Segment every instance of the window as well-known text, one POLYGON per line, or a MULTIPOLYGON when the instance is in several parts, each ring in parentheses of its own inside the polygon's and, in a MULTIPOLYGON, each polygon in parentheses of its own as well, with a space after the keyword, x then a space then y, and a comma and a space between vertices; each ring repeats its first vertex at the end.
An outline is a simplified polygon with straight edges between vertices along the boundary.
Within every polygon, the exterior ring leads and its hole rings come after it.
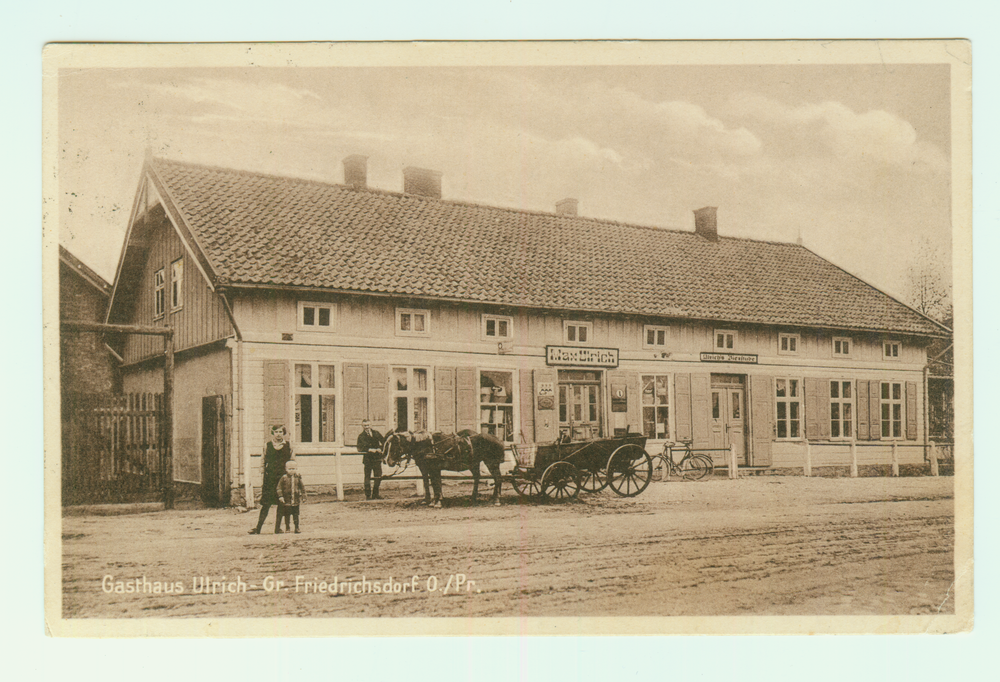
POLYGON ((896 438, 903 438, 903 388, 901 382, 881 382, 881 435, 883 439, 896 438))
POLYGON ((178 259, 171 264, 171 288, 170 292, 171 310, 176 310, 182 307, 183 303, 183 259, 178 259))
POLYGON ((830 381, 830 399, 831 438, 838 438, 851 439, 854 434, 853 424, 854 404, 852 381, 830 381))
POLYGON ((852 340, 847 337, 834 337, 832 341, 833 355, 836 357, 851 357, 852 340))
POLYGON ((784 354, 789 355, 794 354, 798 354, 798 349, 800 342, 800 334, 793 334, 779 333, 779 341, 778 350, 779 354, 784 354))
POLYGON ((778 439, 797 439, 801 437, 801 383, 800 379, 782 378, 775 379, 776 393, 776 434, 778 439))
POLYGON ((402 367, 392 367, 392 376, 393 418, 397 430, 412 431, 429 431, 429 402, 428 369, 424 368, 402 367))
POLYGON ((568 321, 564 321, 564 340, 566 343, 579 344, 589 344, 592 338, 593 324, 590 322, 568 321))
POLYGON ((641 404, 642 410, 643 434, 649 438, 662 439, 669 439, 669 375, 664 375, 641 375, 642 389, 641 404))
POLYGON ((664 326, 644 325, 644 336, 643 347, 649 349, 654 349, 665 348, 667 344, 668 332, 668 327, 664 326))
POLYGON ((513 407, 513 372, 507 371, 484 371, 480 372, 480 399, 481 433, 493 435, 501 440, 510 442, 514 440, 513 426, 514 422, 513 407))
POLYGON ((397 335, 406 336, 428 336, 430 332, 430 310, 410 309, 399 308, 396 312, 396 331, 397 335))
POLYGON ((513 336, 513 317, 484 314, 482 317, 482 335, 485 340, 498 340, 511 339, 513 336))
POLYGON ((293 380, 294 434, 295 441, 299 443, 332 443, 336 441, 336 367, 330 364, 308 363, 295 363, 293 380))
POLYGON ((886 341, 883 343, 884 349, 884 358, 887 359, 894 360, 899 358, 900 350, 900 342, 886 341))
POLYGON ((733 350, 735 347, 735 340, 736 332, 732 330, 715 330, 715 335, 714 348, 717 350, 733 350))
POLYGON ((309 331, 332 331, 334 327, 334 304, 328 303, 299 302, 298 307, 298 329, 309 331))
POLYGON ((154 274, 154 318, 158 318, 164 315, 165 309, 165 269, 159 269, 154 274))

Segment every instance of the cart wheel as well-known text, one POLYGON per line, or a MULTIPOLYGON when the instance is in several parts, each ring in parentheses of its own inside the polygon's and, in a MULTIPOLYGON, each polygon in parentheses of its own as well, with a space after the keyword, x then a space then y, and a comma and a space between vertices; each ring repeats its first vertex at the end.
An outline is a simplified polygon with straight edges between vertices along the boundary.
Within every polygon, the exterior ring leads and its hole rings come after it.
POLYGON ((595 493, 604 489, 608 484, 608 478, 605 470, 599 469, 597 470, 582 470, 581 475, 581 487, 583 491, 590 493, 595 493))
POLYGON ((614 492, 625 497, 633 497, 644 491, 651 481, 652 475, 652 462, 650 456, 640 446, 633 444, 628 444, 616 449, 609 458, 607 467, 608 483, 614 492))
POLYGON ((700 480, 710 475, 714 469, 714 465, 709 457, 702 455, 695 455, 682 462, 680 469, 681 476, 687 480, 695 481, 700 480))
POLYGON ((561 502, 577 498, 581 487, 580 482, 580 472, 569 462, 561 461, 553 464, 546 469, 541 480, 541 494, 551 501, 561 502))
POLYGON ((538 497, 541 492, 541 486, 539 482, 536 478, 527 477, 527 474, 523 474, 515 470, 512 476, 512 485, 520 497, 528 499, 533 499, 538 497))

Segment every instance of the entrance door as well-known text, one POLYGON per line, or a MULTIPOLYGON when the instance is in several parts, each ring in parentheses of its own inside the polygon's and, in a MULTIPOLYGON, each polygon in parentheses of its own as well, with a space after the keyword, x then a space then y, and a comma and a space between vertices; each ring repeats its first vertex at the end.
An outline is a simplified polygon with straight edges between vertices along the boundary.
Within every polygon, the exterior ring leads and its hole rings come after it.
POLYGON ((575 440, 584 440, 601 437, 601 387, 599 374, 595 372, 560 371, 559 400, 560 437, 575 440))
POLYGON ((202 468, 202 487, 201 494, 203 502, 210 506, 226 506, 230 500, 230 490, 226 474, 226 439, 227 435, 226 422, 225 395, 203 397, 202 414, 202 446, 201 450, 202 468))
MULTIPOLYGON (((711 449, 716 450, 728 450, 731 444, 735 445, 738 465, 747 466, 745 435, 745 389, 741 386, 713 386, 711 390, 711 449)), ((718 465, 727 462, 727 454, 723 452, 713 452, 713 459, 718 465)))

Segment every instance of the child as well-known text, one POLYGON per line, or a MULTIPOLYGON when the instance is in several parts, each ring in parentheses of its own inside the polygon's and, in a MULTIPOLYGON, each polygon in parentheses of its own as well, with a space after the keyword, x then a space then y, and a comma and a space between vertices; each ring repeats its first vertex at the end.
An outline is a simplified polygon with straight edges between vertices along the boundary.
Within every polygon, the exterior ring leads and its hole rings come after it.
MULTIPOLYGON (((299 505, 307 497, 301 475, 297 474, 297 465, 294 459, 286 463, 286 473, 277 484, 277 493, 279 501, 279 519, 284 516, 285 530, 289 531, 289 517, 294 518, 295 533, 300 533, 299 522, 299 505)), ((280 526, 275 532, 281 533, 280 526)))
MULTIPOLYGON (((260 534, 263 525, 271 506, 279 503, 276 491, 276 487, 285 469, 285 464, 293 458, 290 446, 285 440, 287 431, 283 425, 271 426, 271 440, 266 444, 263 460, 263 480, 260 499, 261 509, 256 527, 250 530, 249 534, 260 534)), ((275 526, 275 533, 280 532, 280 526, 281 516, 279 508, 275 526)))

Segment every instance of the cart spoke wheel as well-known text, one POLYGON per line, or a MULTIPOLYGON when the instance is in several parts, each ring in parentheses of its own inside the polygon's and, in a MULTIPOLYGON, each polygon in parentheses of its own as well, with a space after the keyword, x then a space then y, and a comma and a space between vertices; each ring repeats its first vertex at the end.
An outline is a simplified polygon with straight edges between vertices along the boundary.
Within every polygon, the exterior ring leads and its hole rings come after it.
POLYGON ((609 458, 607 469, 608 482, 613 491, 621 496, 630 497, 635 496, 644 491, 651 481, 653 468, 650 456, 639 445, 629 444, 616 449, 609 458))
POLYGON ((682 463, 680 467, 680 472, 683 478, 693 481, 700 480, 708 476, 712 473, 714 466, 710 458, 705 455, 696 455, 689 458, 682 463))
POLYGON ((534 478, 529 478, 525 472, 514 471, 512 479, 513 487, 520 497, 528 499, 532 499, 538 497, 541 492, 541 486, 539 481, 534 478))
POLYGON ((591 471, 584 469, 581 473, 581 488, 584 492, 595 493, 604 489, 608 484, 607 471, 600 469, 591 471))
POLYGON ((576 498, 581 488, 579 471, 570 462, 561 461, 553 464, 546 469, 541 480, 541 494, 551 501, 561 502, 576 498))

